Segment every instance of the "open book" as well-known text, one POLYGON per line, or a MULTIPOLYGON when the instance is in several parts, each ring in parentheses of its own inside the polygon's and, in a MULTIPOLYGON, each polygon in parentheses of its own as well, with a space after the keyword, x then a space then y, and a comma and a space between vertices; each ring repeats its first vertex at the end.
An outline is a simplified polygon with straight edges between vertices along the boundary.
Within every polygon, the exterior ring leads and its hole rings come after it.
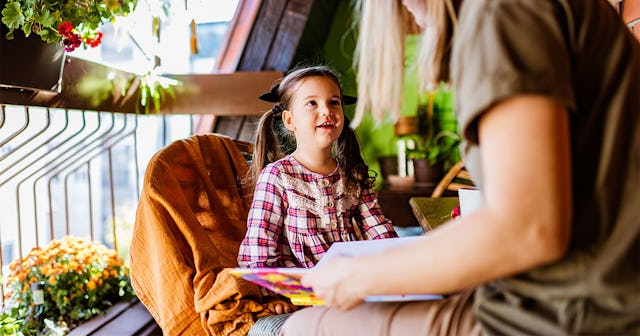
MULTIPOLYGON (((322 300, 314 295, 312 289, 304 286, 300 282, 300 277, 311 269, 305 268, 234 268, 231 273, 289 298, 294 305, 320 305, 324 303, 322 300)), ((329 259, 339 255, 348 256, 353 256, 370 254, 415 241, 421 237, 404 237, 376 240, 372 240, 345 242, 337 242, 332 245, 320 262, 321 263, 329 259)), ((396 295, 379 295, 367 297, 365 300, 370 302, 379 301, 401 301, 424 300, 434 300, 441 299, 442 295, 420 294, 400 294, 396 295)))

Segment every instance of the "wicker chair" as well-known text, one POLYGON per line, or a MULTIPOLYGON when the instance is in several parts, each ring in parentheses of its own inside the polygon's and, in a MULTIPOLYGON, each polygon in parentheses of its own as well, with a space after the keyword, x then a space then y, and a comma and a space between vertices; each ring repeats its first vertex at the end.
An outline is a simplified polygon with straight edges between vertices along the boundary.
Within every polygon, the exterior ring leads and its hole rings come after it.
POLYGON ((433 191, 431 195, 432 198, 437 198, 442 197, 443 193, 447 190, 456 191, 461 188, 465 188, 476 187, 469 173, 466 169, 463 161, 458 161, 445 175, 439 182, 433 191))

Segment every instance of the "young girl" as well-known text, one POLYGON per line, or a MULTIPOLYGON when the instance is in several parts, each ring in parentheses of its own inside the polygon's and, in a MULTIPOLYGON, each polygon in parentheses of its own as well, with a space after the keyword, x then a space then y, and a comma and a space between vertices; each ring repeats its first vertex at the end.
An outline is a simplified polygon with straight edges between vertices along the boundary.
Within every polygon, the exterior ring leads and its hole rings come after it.
MULTIPOLYGON (((355 98, 342 95, 337 76, 329 67, 317 66, 295 70, 282 79, 270 92, 259 98, 277 104, 263 115, 259 123, 251 169, 255 188, 252 205, 248 217, 248 230, 240 247, 238 261, 241 267, 313 267, 334 242, 396 237, 391 221, 384 217, 378 203, 376 194, 371 190, 374 178, 368 175, 368 167, 362 158, 356 137, 343 112, 342 104, 354 104, 355 98), (286 138, 294 137, 295 147, 293 153, 286 155, 280 151, 281 146, 274 131, 286 138)), ((277 313, 288 312, 296 309, 285 302, 276 301, 268 308, 277 313)))

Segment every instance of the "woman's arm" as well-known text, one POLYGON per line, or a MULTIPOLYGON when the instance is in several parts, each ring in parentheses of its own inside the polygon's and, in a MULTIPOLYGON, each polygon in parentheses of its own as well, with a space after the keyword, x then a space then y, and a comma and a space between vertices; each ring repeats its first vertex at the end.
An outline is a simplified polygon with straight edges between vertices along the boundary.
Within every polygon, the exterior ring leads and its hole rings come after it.
POLYGON ((417 243, 373 256, 332 260, 303 278, 303 283, 310 286, 333 307, 344 309, 350 308, 368 295, 408 293, 449 293, 524 271, 557 260, 563 256, 569 244, 572 208, 569 116, 567 110, 551 99, 539 96, 517 96, 499 103, 484 114, 479 121, 479 136, 484 176, 483 191, 485 203, 482 208, 470 215, 434 230, 417 243))

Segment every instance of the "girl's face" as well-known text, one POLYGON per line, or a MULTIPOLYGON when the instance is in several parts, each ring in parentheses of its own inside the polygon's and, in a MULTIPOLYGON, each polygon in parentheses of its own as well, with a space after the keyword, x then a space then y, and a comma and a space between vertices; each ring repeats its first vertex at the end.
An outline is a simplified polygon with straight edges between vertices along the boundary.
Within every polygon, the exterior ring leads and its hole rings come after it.
POLYGON ((283 112, 283 120, 286 127, 295 134, 298 149, 311 148, 325 150, 330 149, 341 133, 344 125, 344 117, 341 99, 340 90, 334 81, 329 78, 320 76, 304 78, 295 89, 288 109, 283 112))

